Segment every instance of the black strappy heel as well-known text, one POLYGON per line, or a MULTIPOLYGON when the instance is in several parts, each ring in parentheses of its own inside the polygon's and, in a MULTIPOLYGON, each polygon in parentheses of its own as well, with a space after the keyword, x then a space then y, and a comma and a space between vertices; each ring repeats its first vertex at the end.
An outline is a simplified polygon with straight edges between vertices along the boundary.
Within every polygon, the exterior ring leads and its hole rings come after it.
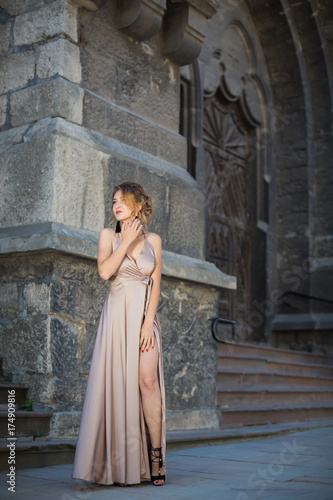
MULTIPOLYGON (((150 443, 150 461, 151 471, 152 473, 152 463, 154 463, 158 462, 159 464, 159 468, 160 470, 163 466, 163 462, 161 450, 161 447, 154 448, 150 443)), ((161 475, 159 470, 159 475, 154 477, 151 473, 151 478, 152 483, 156 486, 162 486, 162 484, 155 484, 154 481, 160 480, 164 481, 163 485, 165 482, 165 475, 161 475)))

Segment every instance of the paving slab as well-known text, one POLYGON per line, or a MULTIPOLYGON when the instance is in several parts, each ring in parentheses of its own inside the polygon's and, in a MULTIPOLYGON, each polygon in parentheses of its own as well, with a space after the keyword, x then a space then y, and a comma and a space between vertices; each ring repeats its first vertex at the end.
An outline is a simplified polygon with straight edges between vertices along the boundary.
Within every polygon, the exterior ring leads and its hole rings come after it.
POLYGON ((12 498, 20 500, 139 500, 156 498, 178 500, 328 500, 333 500, 333 427, 325 427, 244 442, 212 445, 166 452, 167 474, 166 485, 157 488, 148 481, 131 487, 106 486, 71 478, 73 464, 67 464, 34 469, 16 470, 15 493, 8 491, 7 478, 8 471, 1 471, 0 476, 0 499, 5 500, 12 498))

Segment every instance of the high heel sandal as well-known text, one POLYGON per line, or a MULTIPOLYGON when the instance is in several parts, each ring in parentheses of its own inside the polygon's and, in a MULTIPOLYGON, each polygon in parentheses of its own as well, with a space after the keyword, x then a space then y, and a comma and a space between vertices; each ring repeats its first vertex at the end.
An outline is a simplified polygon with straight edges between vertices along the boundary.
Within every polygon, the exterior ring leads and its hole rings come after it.
POLYGON ((162 484, 155 484, 155 481, 162 480, 163 480, 165 484, 165 474, 163 475, 160 474, 160 470, 159 471, 159 475, 157 476, 153 476, 152 473, 152 464, 158 462, 159 464, 159 469, 163 468, 163 462, 161 450, 161 447, 157 448, 154 448, 150 443, 150 459, 151 479, 152 483, 156 486, 162 486, 162 484))

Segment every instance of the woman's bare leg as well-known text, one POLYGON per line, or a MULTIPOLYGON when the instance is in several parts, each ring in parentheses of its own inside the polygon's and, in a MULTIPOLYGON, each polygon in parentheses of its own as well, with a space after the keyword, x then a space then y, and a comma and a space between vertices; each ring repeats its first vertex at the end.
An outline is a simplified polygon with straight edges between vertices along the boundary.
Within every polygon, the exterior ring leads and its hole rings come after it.
MULTIPOLYGON (((161 397, 157 374, 158 360, 158 348, 156 344, 155 347, 143 352, 140 350, 140 389, 144 415, 148 426, 151 444, 154 447, 161 447, 162 414, 161 397)), ((158 462, 152 463, 152 475, 158 475, 159 466, 158 462)), ((164 480, 157 480, 155 484, 163 484, 164 480)), ((164 467, 160 472, 164 475, 164 467)))

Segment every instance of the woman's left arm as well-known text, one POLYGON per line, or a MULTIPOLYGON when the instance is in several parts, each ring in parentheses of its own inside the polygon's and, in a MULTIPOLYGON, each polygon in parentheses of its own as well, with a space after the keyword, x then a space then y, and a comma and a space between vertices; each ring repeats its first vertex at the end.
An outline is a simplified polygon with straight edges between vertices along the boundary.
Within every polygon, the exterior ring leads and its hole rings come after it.
POLYGON ((155 336, 153 330, 153 322, 159 301, 160 293, 161 271, 161 258, 162 250, 161 239, 159 235, 155 234, 151 240, 154 250, 155 265, 154 270, 151 275, 152 285, 147 311, 145 317, 141 330, 140 343, 140 347, 142 351, 154 346, 155 344, 155 336))

